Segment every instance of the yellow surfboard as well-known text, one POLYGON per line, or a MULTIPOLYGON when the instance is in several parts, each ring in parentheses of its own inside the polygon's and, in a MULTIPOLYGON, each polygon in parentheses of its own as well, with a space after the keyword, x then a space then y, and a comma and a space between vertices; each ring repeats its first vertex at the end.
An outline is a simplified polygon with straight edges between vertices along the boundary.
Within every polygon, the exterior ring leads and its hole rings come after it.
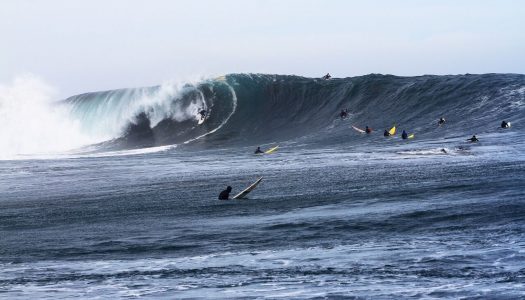
POLYGON ((275 151, 280 147, 278 146, 276 146, 264 152, 265 154, 269 154, 275 151))
POLYGON ((396 127, 394 126, 389 130, 389 134, 391 135, 395 135, 396 131, 396 127))
POLYGON ((414 134, 413 133, 409 135, 408 134, 408 139, 410 139, 414 138, 414 134))

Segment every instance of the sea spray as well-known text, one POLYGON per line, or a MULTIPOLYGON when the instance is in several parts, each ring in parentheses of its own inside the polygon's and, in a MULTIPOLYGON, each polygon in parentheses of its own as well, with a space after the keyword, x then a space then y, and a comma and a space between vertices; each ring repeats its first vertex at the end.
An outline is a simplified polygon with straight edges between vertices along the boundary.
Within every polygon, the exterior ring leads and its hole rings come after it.
POLYGON ((63 152, 96 142, 96 138, 82 134, 78 120, 72 119, 65 108, 55 103, 56 90, 34 75, 25 75, 15 79, 12 83, 0 86, 0 159, 13 159, 27 154, 63 152))

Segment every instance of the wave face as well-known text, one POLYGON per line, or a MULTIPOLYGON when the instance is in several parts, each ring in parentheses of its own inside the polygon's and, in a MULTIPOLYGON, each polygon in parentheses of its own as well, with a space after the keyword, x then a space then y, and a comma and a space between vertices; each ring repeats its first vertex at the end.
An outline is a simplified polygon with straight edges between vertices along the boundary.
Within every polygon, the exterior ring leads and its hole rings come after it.
POLYGON ((518 125, 524 119, 525 89, 525 75, 499 74, 403 77, 375 74, 351 78, 324 80, 293 76, 273 75, 233 74, 211 80, 179 86, 168 85, 146 88, 128 89, 82 94, 65 100, 75 118, 81 121, 84 131, 89 135, 104 136, 110 141, 100 144, 105 148, 129 148, 148 147, 186 143, 206 147, 215 147, 219 145, 248 145, 304 138, 311 141, 334 142, 340 140, 340 132, 349 130, 337 117, 341 108, 349 108, 350 122, 361 127, 367 125, 381 131, 395 124, 400 128, 418 133, 418 138, 435 137, 437 119, 443 115, 452 129, 447 134, 463 135, 476 134, 496 129, 502 120, 509 120, 518 125), (196 116, 200 106, 210 111, 209 117, 203 125, 198 126, 196 116))

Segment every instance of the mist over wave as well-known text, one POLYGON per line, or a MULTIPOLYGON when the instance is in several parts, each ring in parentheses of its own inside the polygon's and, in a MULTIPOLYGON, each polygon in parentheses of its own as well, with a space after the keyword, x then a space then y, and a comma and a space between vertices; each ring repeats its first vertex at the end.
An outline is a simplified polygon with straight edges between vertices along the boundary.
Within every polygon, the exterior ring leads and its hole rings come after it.
POLYGON ((6 159, 21 155, 40 153, 47 153, 65 151, 102 140, 82 133, 80 121, 70 115, 67 107, 53 104, 56 98, 54 89, 32 74, 16 78, 11 84, 0 86, 0 159, 6 159))

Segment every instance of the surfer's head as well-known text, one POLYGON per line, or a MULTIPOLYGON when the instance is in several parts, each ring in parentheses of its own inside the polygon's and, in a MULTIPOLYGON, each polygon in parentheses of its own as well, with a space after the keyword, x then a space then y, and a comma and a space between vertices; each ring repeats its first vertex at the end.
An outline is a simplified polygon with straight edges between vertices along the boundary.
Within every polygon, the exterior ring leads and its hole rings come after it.
POLYGON ((226 190, 229 192, 231 192, 232 188, 231 186, 227 186, 226 190))

